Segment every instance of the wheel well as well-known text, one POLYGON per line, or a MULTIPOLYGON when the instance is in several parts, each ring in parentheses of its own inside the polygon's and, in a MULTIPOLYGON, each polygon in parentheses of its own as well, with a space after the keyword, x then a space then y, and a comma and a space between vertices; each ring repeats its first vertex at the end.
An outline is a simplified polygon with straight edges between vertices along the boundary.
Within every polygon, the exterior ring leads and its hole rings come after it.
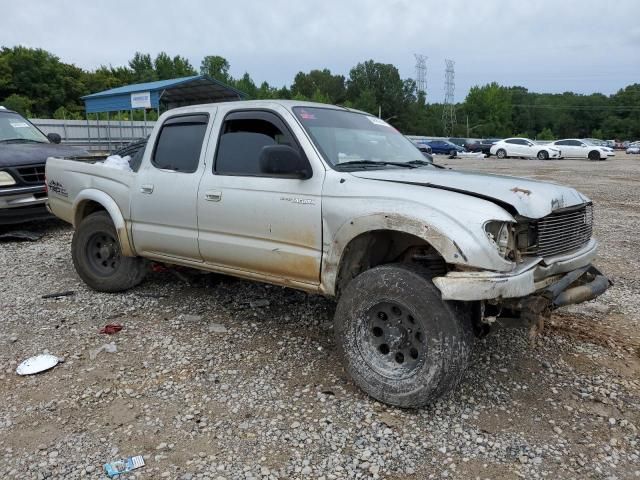
POLYGON ((98 211, 107 211, 104 206, 97 202, 92 200, 88 200, 79 204, 76 210, 74 218, 76 227, 81 221, 89 215, 98 211))
POLYGON ((445 260, 428 242, 416 236, 403 232, 388 230, 376 230, 361 234, 350 241, 345 248, 341 258, 336 281, 336 296, 339 296, 349 282, 359 274, 373 267, 388 263, 413 263, 422 265, 428 268, 433 272, 434 276, 446 273, 447 268, 445 260))

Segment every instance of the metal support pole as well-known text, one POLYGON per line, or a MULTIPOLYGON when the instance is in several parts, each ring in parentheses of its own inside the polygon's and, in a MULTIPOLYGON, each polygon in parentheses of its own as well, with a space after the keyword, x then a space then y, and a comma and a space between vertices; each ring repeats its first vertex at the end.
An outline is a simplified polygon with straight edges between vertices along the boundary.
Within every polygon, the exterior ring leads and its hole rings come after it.
POLYGON ((88 147, 90 150, 91 142, 91 136, 90 129, 91 131, 90 125, 89 116, 88 112, 85 111, 86 118, 87 132, 88 147))
POLYGON ((67 129, 66 118, 63 119, 63 123, 64 139, 66 143, 68 140, 68 133, 67 129))
POLYGON ((133 141, 134 137, 134 133, 133 114, 133 109, 131 109, 130 112, 130 141, 133 141))
POLYGON ((107 112, 107 131, 108 149, 110 154, 111 152, 111 143, 110 126, 111 128, 110 121, 110 112, 107 112))
POLYGON ((120 143, 120 147, 124 146, 124 142, 122 126, 122 112, 120 111, 118 111, 119 121, 119 131, 120 143))
POLYGON ((99 121, 99 112, 96 112, 96 123, 97 133, 96 135, 98 143, 99 149, 101 146, 100 147, 101 140, 100 126, 99 121))
POLYGON ((145 107, 143 111, 144 125, 144 132, 143 137, 146 137, 147 133, 147 120, 146 113, 146 109, 145 107))

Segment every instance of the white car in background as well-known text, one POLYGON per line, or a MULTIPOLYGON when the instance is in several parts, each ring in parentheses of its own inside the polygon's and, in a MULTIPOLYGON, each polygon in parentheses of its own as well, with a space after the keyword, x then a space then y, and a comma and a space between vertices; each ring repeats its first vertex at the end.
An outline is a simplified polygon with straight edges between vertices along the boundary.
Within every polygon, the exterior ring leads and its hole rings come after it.
POLYGON ((613 151, 610 152, 608 148, 591 143, 585 140, 575 139, 563 139, 552 142, 550 145, 560 149, 564 158, 587 158, 590 160, 606 160, 608 156, 612 156, 614 155, 613 151))
POLYGON ((525 138, 508 138, 497 142, 490 148, 490 154, 502 159, 510 157, 516 157, 537 158, 541 160, 554 159, 562 158, 562 153, 560 149, 549 144, 541 145, 536 143, 532 140, 525 138))

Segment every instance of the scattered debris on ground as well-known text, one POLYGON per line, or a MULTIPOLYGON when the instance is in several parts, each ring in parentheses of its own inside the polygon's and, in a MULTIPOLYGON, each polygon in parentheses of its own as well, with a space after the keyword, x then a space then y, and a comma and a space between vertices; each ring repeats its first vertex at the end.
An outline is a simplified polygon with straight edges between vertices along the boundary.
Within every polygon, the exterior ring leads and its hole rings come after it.
POLYGON ((120 332, 123 328, 123 326, 119 324, 108 324, 99 330, 100 335, 101 334, 110 334, 108 335, 114 334, 120 332))
POLYGON ((0 240, 7 241, 26 241, 35 242, 39 240, 43 237, 43 234, 38 232, 33 232, 21 230, 19 231, 12 231, 0 234, 0 240))
POLYGON ((67 291, 59 292, 42 295, 41 299, 52 299, 64 297, 71 296, 75 294, 75 291, 69 290, 67 291))
POLYGON ((59 363, 60 359, 54 355, 46 354, 41 354, 29 358, 20 363, 16 369, 16 373, 21 376, 31 375, 43 372, 51 369, 59 363))

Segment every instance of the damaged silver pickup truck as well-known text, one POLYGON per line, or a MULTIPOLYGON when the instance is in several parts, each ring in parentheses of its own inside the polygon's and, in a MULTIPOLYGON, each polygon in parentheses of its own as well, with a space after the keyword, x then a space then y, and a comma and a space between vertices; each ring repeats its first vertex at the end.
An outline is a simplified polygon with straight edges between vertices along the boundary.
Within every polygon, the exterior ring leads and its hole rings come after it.
POLYGON ((444 169, 427 161, 413 144, 384 121, 364 113, 340 107, 293 101, 254 101, 183 107, 162 114, 132 171, 60 159, 49 159, 46 166, 51 212, 75 226, 71 252, 77 273, 91 288, 111 293, 134 287, 144 279, 149 260, 227 274, 336 297, 335 338, 346 368, 356 383, 377 400, 404 407, 422 406, 452 388, 462 376, 475 337, 501 322, 535 327, 555 308, 596 298, 608 288, 610 281, 592 266, 598 244, 592 237, 593 208, 589 199, 572 188, 512 177, 469 173, 444 169))

